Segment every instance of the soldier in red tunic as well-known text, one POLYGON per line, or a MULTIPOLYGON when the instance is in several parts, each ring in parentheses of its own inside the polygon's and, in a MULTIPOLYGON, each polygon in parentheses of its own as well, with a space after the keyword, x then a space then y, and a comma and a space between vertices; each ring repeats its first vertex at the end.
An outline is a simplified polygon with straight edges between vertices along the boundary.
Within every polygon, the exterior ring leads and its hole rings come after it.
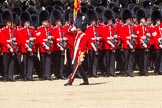
POLYGON ((103 31, 104 48, 106 65, 106 74, 104 74, 108 77, 109 76, 115 76, 115 53, 117 41, 117 34, 115 26, 115 21, 113 13, 111 10, 106 10, 104 14, 104 21, 105 25, 103 29, 104 33, 103 31))
POLYGON ((88 79, 86 75, 82 66, 82 61, 83 63, 86 52, 86 48, 87 44, 86 34, 84 32, 86 28, 87 24, 87 20, 86 16, 81 13, 78 13, 77 16, 75 23, 74 21, 74 25, 76 28, 77 32, 74 43, 74 50, 72 62, 73 67, 73 71, 70 77, 68 82, 65 85, 65 86, 72 85, 73 82, 76 74, 79 70, 81 76, 82 76, 84 82, 79 85, 87 85, 89 84, 88 79))
POLYGON ((137 36, 134 34, 135 28, 131 23, 132 14, 131 14, 130 10, 126 9, 125 9, 122 14, 122 18, 123 24, 120 29, 123 31, 120 35, 121 41, 122 41, 123 55, 123 70, 122 70, 125 74, 125 76, 129 76, 133 77, 133 73, 131 72, 133 72, 134 58, 136 44, 136 40, 137 36))
POLYGON ((51 27, 48 25, 50 25, 48 21, 49 19, 49 14, 46 10, 42 10, 39 14, 39 18, 40 24, 41 26, 37 28, 37 32, 36 34, 39 45, 40 56, 41 68, 42 74, 41 76, 43 80, 51 80, 51 64, 52 60, 53 44, 53 36, 51 34, 51 27))
POLYGON ((153 11, 151 15, 151 19, 153 24, 155 25, 151 27, 151 32, 153 41, 152 41, 154 46, 155 56, 155 73, 161 75, 162 75, 162 27, 160 26, 161 22, 160 24, 161 19, 161 15, 159 11, 153 11))
POLYGON ((56 79, 66 79, 64 75, 64 65, 65 53, 67 46, 67 38, 65 34, 64 28, 62 23, 63 19, 60 11, 55 9, 55 10, 52 11, 50 19, 51 23, 53 26, 53 28, 51 30, 51 34, 54 38, 54 42, 53 46, 54 44, 53 56, 54 60, 53 60, 55 72, 56 79))
POLYGON ((32 81, 33 79, 33 70, 34 66, 33 53, 34 53, 36 49, 35 44, 36 40, 35 31, 34 27, 33 27, 29 24, 31 24, 31 17, 29 13, 27 12, 23 12, 25 13, 22 13, 21 17, 21 21, 23 25, 23 29, 22 27, 19 31, 19 35, 20 49, 23 56, 23 72, 24 80, 32 81))
POLYGON ((0 38, 2 46, 3 58, 4 74, 4 80, 7 81, 14 81, 13 77, 14 73, 14 68, 16 56, 17 50, 17 35, 18 37, 17 31, 18 33, 17 29, 13 28, 13 17, 11 11, 7 10, 3 12, 2 16, 4 23, 6 26, 2 28, 1 32, 1 36, 0 38))
POLYGON ((145 17, 146 19, 145 11, 143 9, 139 9, 136 14, 136 18, 138 23, 136 27, 135 33, 137 36, 137 61, 136 59, 139 68, 140 74, 140 75, 145 76, 149 75, 148 74, 148 60, 149 56, 150 42, 151 36, 150 31, 150 27, 146 25, 145 17))
POLYGON ((89 10, 87 13, 88 25, 85 32, 88 39, 89 40, 88 45, 88 64, 89 68, 88 69, 88 73, 90 76, 91 77, 97 77, 97 70, 98 54, 99 44, 101 37, 100 38, 98 29, 97 20, 97 15, 95 11, 93 10, 89 10))

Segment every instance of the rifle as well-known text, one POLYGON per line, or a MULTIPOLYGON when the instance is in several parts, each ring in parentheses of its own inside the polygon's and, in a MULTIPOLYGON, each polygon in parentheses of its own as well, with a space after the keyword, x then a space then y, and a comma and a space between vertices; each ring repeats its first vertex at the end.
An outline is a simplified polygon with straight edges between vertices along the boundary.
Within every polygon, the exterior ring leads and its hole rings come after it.
POLYGON ((64 52, 63 50, 61 54, 64 55, 65 55, 65 49, 67 48, 67 38, 65 36, 65 32, 62 32, 61 35, 61 39, 62 37, 60 45, 64 50, 64 52))
POLYGON ((17 41, 14 34, 13 28, 11 28, 11 46, 9 46, 13 49, 12 56, 14 56, 15 55, 14 50, 16 48, 15 43, 16 45, 17 41))
MULTIPOLYGON (((35 38, 32 38, 32 34, 29 29, 27 28, 29 30, 29 40, 27 40, 28 43, 27 44, 28 47, 26 47, 27 50, 29 48, 33 49, 33 45, 36 39, 35 38), (32 38, 32 39, 31 38, 32 38)), ((30 56, 32 56, 33 55, 33 52, 32 51, 29 51, 30 52, 30 56)))
POLYGON ((54 38, 50 35, 50 31, 48 26, 47 33, 47 39, 46 37, 47 40, 45 44, 49 47, 49 51, 48 49, 47 52, 49 54, 51 54, 50 47, 51 49, 51 43, 53 39, 54 38))
POLYGON ((148 47, 150 39, 150 36, 148 35, 147 34, 150 33, 148 29, 147 28, 146 32, 146 36, 144 40, 140 40, 143 42, 141 43, 142 45, 146 44, 147 46, 147 48, 145 48, 145 51, 148 51, 148 47))
POLYGON ((131 26, 130 24, 129 26, 130 36, 130 40, 128 44, 126 44, 130 47, 131 44, 133 47, 134 48, 130 51, 135 52, 134 45, 135 47, 135 41, 137 37, 138 36, 134 36, 134 31, 131 26), (130 44, 129 45, 129 43, 130 43, 130 44))
MULTIPOLYGON (((95 42, 94 45, 96 48, 98 50, 99 46, 99 42, 101 37, 99 37, 99 33, 98 29, 99 27, 98 26, 98 22, 95 27, 95 31, 94 29, 95 35, 95 39, 94 37, 95 42)), ((97 50, 95 54, 96 55, 98 55, 98 52, 97 50)))
POLYGON ((109 31, 110 31, 110 38, 106 38, 111 40, 111 44, 110 45, 112 47, 112 52, 114 52, 115 53, 115 45, 117 41, 117 38, 119 38, 117 37, 117 31, 116 30, 114 30, 114 36, 112 36, 112 31, 111 31, 111 27, 114 27, 114 25, 109 25, 109 31), (112 45, 114 45, 112 46, 112 45), (113 47, 114 46, 114 47, 113 47))

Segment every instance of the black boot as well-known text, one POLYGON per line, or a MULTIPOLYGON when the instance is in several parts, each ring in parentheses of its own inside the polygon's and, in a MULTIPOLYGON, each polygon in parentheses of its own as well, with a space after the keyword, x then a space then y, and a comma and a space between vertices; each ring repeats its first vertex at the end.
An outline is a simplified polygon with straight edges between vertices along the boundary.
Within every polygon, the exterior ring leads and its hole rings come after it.
POLYGON ((68 81, 65 85, 64 83, 64 86, 71 86, 73 84, 69 82, 68 81))

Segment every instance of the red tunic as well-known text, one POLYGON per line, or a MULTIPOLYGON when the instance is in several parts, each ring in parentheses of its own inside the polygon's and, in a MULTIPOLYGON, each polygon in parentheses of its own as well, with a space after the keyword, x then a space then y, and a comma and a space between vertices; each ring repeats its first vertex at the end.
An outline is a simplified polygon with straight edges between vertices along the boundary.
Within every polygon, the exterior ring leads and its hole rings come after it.
POLYGON ((80 53, 82 52, 86 53, 87 40, 86 35, 85 33, 78 33, 75 38, 74 45, 74 51, 72 61, 72 65, 74 63, 75 59, 78 59, 80 53))
MULTIPOLYGON (((44 44, 42 43, 46 43, 46 40, 48 36, 48 31, 52 37, 51 30, 51 28, 47 27, 42 27, 42 26, 38 28, 36 33, 37 41, 38 39, 39 49, 41 53, 47 53, 48 51, 44 48, 44 44)), ((53 50, 53 41, 51 41, 51 45, 50 49, 51 53, 53 50)))
MULTIPOLYGON (((12 42, 8 42, 11 40, 12 36, 13 33, 13 37, 17 39, 16 40, 18 39, 18 30, 17 29, 13 29, 6 27, 5 27, 1 29, 0 38, 0 42, 2 45, 2 52, 5 53, 12 53, 7 49, 9 48, 8 45, 12 45, 12 42)), ((17 41, 14 46, 16 46, 14 48, 14 52, 18 51, 17 50, 17 43, 18 45, 17 41)))
MULTIPOLYGON (((19 36, 21 36, 21 38, 19 38, 21 52, 24 53, 28 53, 28 50, 26 48, 26 44, 28 44, 27 40, 29 40, 30 36, 29 36, 31 32, 31 36, 34 38, 36 38, 35 34, 36 36, 35 32, 35 29, 32 27, 29 28, 22 28, 19 32, 19 36)), ((33 49, 32 53, 33 52, 36 52, 36 48, 35 45, 36 45, 34 42, 32 50, 33 49)))
MULTIPOLYGON (((138 24, 136 28, 135 34, 137 35, 137 48, 144 49, 143 42, 145 42, 145 39, 143 38, 147 38, 146 34, 150 34, 151 35, 150 32, 150 28, 147 26, 143 26, 139 24, 138 24)), ((150 37, 150 38, 147 45, 147 48, 151 48, 150 47, 151 36, 150 37)))
MULTIPOLYGON (((130 40, 131 32, 131 31, 135 31, 135 27, 132 25, 123 24, 120 29, 121 29, 122 33, 121 31, 120 36, 122 44, 122 48, 125 49, 130 49, 130 48, 127 43, 128 40, 130 43, 131 38, 130 40)), ((135 41, 134 49, 136 47, 137 41, 135 41)))

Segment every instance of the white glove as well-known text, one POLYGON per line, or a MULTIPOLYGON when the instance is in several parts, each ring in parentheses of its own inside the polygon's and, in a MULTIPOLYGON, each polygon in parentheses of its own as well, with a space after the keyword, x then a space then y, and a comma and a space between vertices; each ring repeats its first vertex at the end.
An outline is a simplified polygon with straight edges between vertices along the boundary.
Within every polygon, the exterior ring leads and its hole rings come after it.
POLYGON ((9 51, 13 53, 13 49, 8 43, 7 47, 8 46, 9 51))
POLYGON ((48 36, 47 39, 51 40, 52 38, 53 40, 53 36, 48 36))
POLYGON ((64 48, 60 47, 60 50, 63 51, 64 51, 64 48))
POLYGON ((145 43, 143 44, 144 48, 147 48, 147 45, 145 43))
POLYGON ((134 49, 134 48, 130 43, 128 40, 127 43, 129 45, 130 49, 134 49))
POLYGON ((46 50, 50 50, 50 47, 48 46, 44 43, 43 42, 44 47, 46 50))
POLYGON ((29 38, 30 41, 34 41, 36 39, 32 37, 29 38))
POLYGON ((146 36, 151 36, 151 34, 149 33, 147 33, 146 36))
POLYGON ((30 48, 26 49, 30 52, 32 52, 32 49, 30 48))
POLYGON ((65 41, 69 39, 67 37, 63 37, 64 42, 65 41))
POLYGON ((108 44, 110 44, 112 48, 115 48, 115 45, 113 43, 108 40, 108 44))
POLYGON ((135 48, 131 45, 129 45, 130 49, 134 49, 135 48))
POLYGON ((162 45, 159 45, 160 48, 162 48, 162 45))
POLYGON ((13 48, 10 48, 10 52, 14 53, 13 52, 13 48))
POLYGON ((25 44, 28 51, 31 52, 32 52, 32 49, 26 44, 25 44))
POLYGON ((47 46, 45 46, 45 49, 47 50, 51 49, 47 46))
POLYGON ((14 37, 13 36, 12 41, 16 41, 16 38, 14 37))
POLYGON ((72 32, 76 30, 76 27, 74 26, 69 30, 72 32))

